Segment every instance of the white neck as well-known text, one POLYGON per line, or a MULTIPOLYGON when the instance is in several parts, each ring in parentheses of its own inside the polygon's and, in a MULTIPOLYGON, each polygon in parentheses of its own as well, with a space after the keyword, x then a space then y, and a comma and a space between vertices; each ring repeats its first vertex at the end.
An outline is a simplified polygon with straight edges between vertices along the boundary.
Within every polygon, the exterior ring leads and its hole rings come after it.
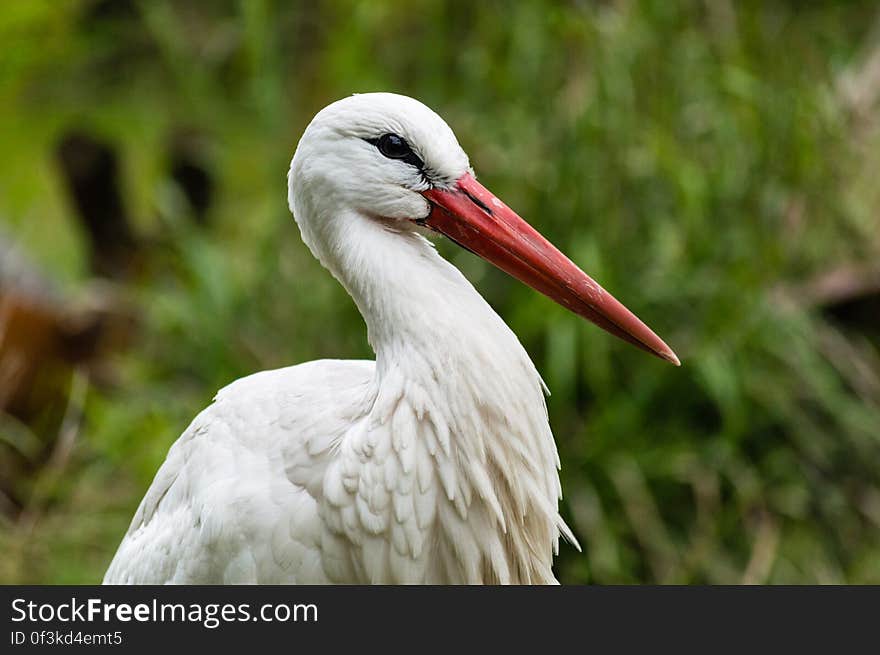
POLYGON ((369 340, 377 356, 376 400, 371 413, 374 430, 385 430, 395 444, 411 435, 392 434, 401 424, 417 433, 410 436, 433 442, 414 446, 429 449, 438 484, 446 493, 438 495, 436 513, 437 538, 433 540, 440 552, 431 556, 443 570, 425 574, 439 582, 553 582, 552 561, 560 530, 568 532, 556 510, 560 491, 557 450, 548 424, 540 377, 515 335, 455 267, 442 258, 425 238, 411 231, 397 232, 382 222, 357 214, 335 224, 345 226, 345 246, 316 253, 353 297, 367 324, 369 340), (419 427, 398 420, 401 413, 412 414, 419 427))

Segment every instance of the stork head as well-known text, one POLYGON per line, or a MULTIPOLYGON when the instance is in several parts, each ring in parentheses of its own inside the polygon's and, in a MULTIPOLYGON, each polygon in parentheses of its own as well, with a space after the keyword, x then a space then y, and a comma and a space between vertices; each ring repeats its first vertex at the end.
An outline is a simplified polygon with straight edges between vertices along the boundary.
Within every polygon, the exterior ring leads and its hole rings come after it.
POLYGON ((395 231, 411 231, 426 227, 445 236, 605 330, 677 366, 680 362, 672 350, 648 327, 494 195, 477 182, 466 155, 449 126, 435 112, 413 98, 389 93, 373 93, 350 96, 331 104, 318 113, 303 134, 291 164, 288 193, 289 204, 308 246, 323 261, 322 248, 340 240, 339 215, 383 222, 395 231))

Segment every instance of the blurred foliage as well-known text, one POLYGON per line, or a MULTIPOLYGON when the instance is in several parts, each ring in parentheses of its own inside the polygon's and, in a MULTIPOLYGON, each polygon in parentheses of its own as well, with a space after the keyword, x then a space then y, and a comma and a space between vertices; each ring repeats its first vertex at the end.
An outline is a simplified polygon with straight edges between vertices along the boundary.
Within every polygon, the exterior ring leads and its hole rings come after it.
POLYGON ((554 394, 548 402, 563 464, 564 512, 585 550, 563 547, 556 571, 566 583, 880 582, 880 402, 877 334, 839 324, 791 290, 830 267, 877 261, 880 246, 880 125, 875 107, 856 112, 846 92, 880 44, 880 15, 876 2, 768 2, 629 0, 594 2, 241 2, 35 0, 4 4, 0 14, 0 138, 0 214, 6 227, 73 297, 87 279, 83 236, 77 231, 52 155, 61 131, 82 126, 117 144, 122 154, 126 196, 139 230, 159 243, 148 270, 124 288, 144 321, 135 347, 115 359, 116 385, 91 386, 72 458, 33 521, 0 525, 0 582, 98 582, 167 448, 218 388, 246 373, 321 357, 370 357, 360 316, 344 292, 306 251, 286 207, 285 174, 299 135, 317 109, 353 91, 389 90, 415 96, 439 112, 454 129, 482 180, 658 331, 685 362, 678 370, 612 338, 453 246, 439 244, 519 334, 554 394), (207 230, 195 227, 165 165, 167 135, 180 128, 198 130, 218 187, 207 230))

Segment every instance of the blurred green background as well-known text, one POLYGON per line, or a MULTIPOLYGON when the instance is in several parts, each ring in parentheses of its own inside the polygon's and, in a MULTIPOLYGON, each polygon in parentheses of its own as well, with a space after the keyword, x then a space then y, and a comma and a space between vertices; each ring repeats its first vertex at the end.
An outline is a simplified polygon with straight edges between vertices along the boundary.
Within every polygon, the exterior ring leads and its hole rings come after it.
MULTIPOLYGON (((0 10, 0 229, 6 262, 28 260, 0 281, 5 299, 35 294, 34 304, 55 312, 88 352, 62 353, 25 379, 7 328, 0 360, 0 490, 0 583, 97 583, 170 444, 220 387, 247 373, 323 357, 371 357, 361 320, 348 296, 304 248, 286 205, 286 172, 299 136, 316 110, 352 92, 386 90, 412 95, 438 111, 454 129, 482 180, 657 330, 684 361, 678 370, 609 336, 454 246, 439 244, 518 334, 550 386, 549 412, 561 453, 565 516, 585 550, 563 546, 556 569, 563 583, 880 583, 880 6, 875 2, 763 2, 646 0, 486 2, 77 1, 6 2, 0 10), (69 180, 87 158, 92 140, 118 165, 118 201, 108 212, 127 215, 131 229, 90 241, 69 180), (38 393, 45 394, 17 409, 9 397, 38 393), (102 264, 102 249, 122 253, 102 264), (64 142, 75 144, 65 167, 64 142)), ((91 193, 114 195, 105 170, 91 193)), ((47 359, 54 351, 44 344, 32 351, 47 359)))

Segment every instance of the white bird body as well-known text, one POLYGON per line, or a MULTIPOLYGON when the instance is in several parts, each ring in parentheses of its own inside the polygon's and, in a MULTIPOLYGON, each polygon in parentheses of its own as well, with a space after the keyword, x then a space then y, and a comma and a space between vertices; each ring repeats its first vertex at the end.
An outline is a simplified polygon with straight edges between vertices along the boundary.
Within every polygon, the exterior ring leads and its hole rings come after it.
MULTIPOLYGON (((552 566, 560 535, 575 541, 559 514, 559 460, 547 416, 541 378, 515 335, 455 267, 445 261, 411 223, 433 225, 429 187, 442 189, 470 175, 469 161, 443 120, 415 100, 390 94, 368 94, 340 100, 318 114, 301 139, 289 173, 289 201, 307 246, 351 294, 365 320, 377 361, 322 360, 253 375, 228 385, 176 441, 143 500, 105 576, 105 583, 555 583, 552 566), (421 147, 413 166, 371 144, 377 135, 394 133, 421 147)), ((590 280, 589 293, 605 293, 590 280)), ((508 211, 496 198, 486 201, 508 211)))

